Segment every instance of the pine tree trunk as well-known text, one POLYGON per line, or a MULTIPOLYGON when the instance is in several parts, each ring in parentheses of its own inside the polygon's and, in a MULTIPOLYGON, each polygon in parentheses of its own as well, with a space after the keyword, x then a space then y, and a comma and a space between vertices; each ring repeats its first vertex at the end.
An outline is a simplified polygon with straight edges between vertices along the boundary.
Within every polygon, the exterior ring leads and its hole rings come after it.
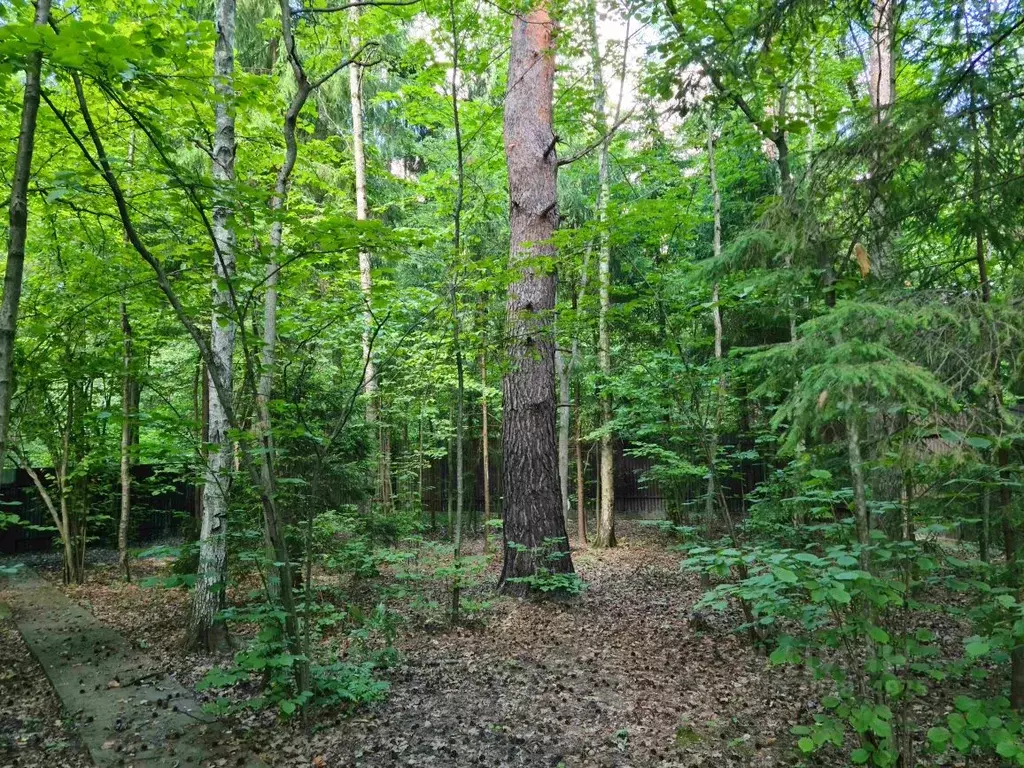
MULTIPOLYGON (((21 121, 10 193, 8 242, 2 301, 0 305, 0 471, 6 457, 11 403, 14 386, 14 349, 22 285, 28 222, 28 185, 30 177, 41 88, 42 51, 32 53, 26 67, 21 121)), ((36 0, 35 26, 45 27, 49 21, 51 0, 36 0)))
POLYGON ((525 15, 513 18, 508 88, 505 102, 504 139, 509 178, 511 246, 509 264, 517 279, 508 288, 507 310, 508 368, 502 382, 504 415, 502 435, 504 504, 504 561, 500 584, 507 593, 524 594, 528 588, 509 579, 532 576, 544 568, 554 572, 572 572, 558 482, 552 319, 555 301, 555 279, 553 271, 522 263, 556 255, 550 240, 557 226, 557 162, 553 124, 554 51, 552 44, 553 23, 543 2, 525 15), (552 560, 545 557, 552 549, 565 554, 552 560))
POLYGON ((217 101, 215 106, 216 126, 213 151, 213 176, 217 197, 213 213, 214 262, 213 303, 210 344, 215 370, 208 371, 210 393, 209 438, 212 448, 207 458, 197 580, 192 593, 185 643, 192 648, 211 650, 226 642, 225 628, 215 619, 222 599, 223 580, 226 564, 226 537, 232 457, 228 418, 232 403, 223 400, 230 397, 233 384, 232 361, 235 343, 235 308, 231 283, 235 270, 235 235, 231 225, 232 207, 229 198, 234 178, 235 142, 234 89, 233 91, 236 0, 217 0, 215 15, 217 31, 214 60, 214 84, 217 101))

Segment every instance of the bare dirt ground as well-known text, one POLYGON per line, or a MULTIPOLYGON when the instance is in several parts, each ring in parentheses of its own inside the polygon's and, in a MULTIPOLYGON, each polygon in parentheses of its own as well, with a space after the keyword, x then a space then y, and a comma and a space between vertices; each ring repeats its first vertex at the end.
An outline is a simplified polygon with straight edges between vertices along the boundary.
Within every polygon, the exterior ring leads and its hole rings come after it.
MULTIPOLYGON (((454 630, 410 608, 396 642, 402 660, 383 674, 392 687, 386 700, 351 715, 317 711, 307 723, 281 723, 270 713, 248 715, 232 722, 229 736, 273 766, 449 766, 605 768, 692 766, 777 766, 797 763, 790 728, 815 708, 813 685, 798 671, 769 666, 764 657, 726 629, 701 632, 691 625, 691 607, 701 593, 695 576, 679 572, 679 556, 654 532, 626 522, 620 527, 620 548, 606 552, 574 551, 574 564, 589 587, 580 597, 563 602, 534 602, 490 596, 498 564, 493 562, 468 598, 494 600, 477 623, 454 630)), ((187 595, 182 590, 148 589, 120 583, 111 566, 97 566, 85 586, 68 588, 67 594, 161 662, 186 687, 201 678, 212 662, 179 651, 187 595)), ((82 765, 51 760, 45 753, 16 746, 14 766, 82 765)), ((416 584, 421 602, 445 604, 445 582, 427 579, 416 584)), ((159 573, 166 563, 139 563, 138 571, 159 573)), ((26 684, 42 676, 23 672, 26 684)))

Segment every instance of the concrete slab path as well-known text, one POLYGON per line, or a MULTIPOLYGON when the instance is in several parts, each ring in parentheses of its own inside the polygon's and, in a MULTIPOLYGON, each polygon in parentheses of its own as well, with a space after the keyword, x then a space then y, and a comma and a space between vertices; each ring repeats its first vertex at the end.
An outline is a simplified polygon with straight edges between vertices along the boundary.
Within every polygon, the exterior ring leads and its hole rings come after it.
POLYGON ((225 726, 203 712, 195 697, 119 633, 102 622, 29 569, 22 569, 16 576, 0 577, 0 587, 7 588, 12 616, 33 655, 37 658, 79 731, 80 736, 97 767, 178 768, 209 766, 244 766, 258 768, 264 764, 240 750, 240 746, 225 738, 225 726))

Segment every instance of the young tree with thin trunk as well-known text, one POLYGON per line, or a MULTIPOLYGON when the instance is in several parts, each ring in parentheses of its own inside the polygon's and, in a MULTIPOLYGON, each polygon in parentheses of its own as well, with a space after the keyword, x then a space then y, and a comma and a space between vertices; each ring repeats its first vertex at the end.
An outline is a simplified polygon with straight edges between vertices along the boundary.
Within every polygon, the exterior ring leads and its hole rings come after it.
MULTIPOLYGON (((28 187, 34 150, 36 126, 41 93, 42 50, 30 52, 25 69, 25 78, 20 127, 10 194, 7 251, 2 300, 0 304, 0 470, 6 456, 11 404, 14 386, 14 349, 22 287, 28 224, 28 187)), ((51 0, 37 0, 34 24, 38 27, 48 26, 50 15, 51 0)))
POLYGON ((557 436, 558 440, 558 466, 560 490, 563 514, 568 527, 570 520, 569 467, 571 413, 571 380, 572 358, 565 355, 561 349, 557 347, 556 339, 555 362, 558 390, 557 436))
POLYGON ((895 76, 894 53, 895 31, 895 6, 898 0, 871 0, 872 24, 869 32, 868 69, 868 89, 872 113, 871 119, 878 132, 875 140, 879 147, 872 153, 870 177, 871 205, 869 212, 874 250, 871 256, 871 267, 876 276, 890 276, 895 266, 892 262, 886 217, 887 208, 882 189, 883 181, 886 174, 883 137, 895 99, 895 76))
POLYGON ((595 112, 602 139, 599 146, 597 216, 599 225, 598 272, 599 305, 598 322, 598 361, 602 382, 599 394, 601 426, 600 451, 600 509, 593 543, 595 547, 614 547, 616 543, 614 519, 614 449, 612 429, 613 413, 612 399, 609 388, 612 371, 609 322, 611 277, 611 250, 609 233, 607 227, 609 192, 609 159, 610 143, 620 116, 624 87, 630 18, 627 14, 621 79, 618 98, 611 124, 607 122, 605 104, 607 97, 602 71, 602 61, 597 30, 597 1, 592 0, 589 19, 591 65, 595 96, 595 112))
POLYGON ((120 514, 118 528, 119 567, 126 581, 131 582, 131 577, 128 554, 128 536, 130 524, 131 502, 131 480, 132 454, 137 427, 136 419, 139 402, 139 389, 134 376, 133 335, 127 304, 122 300, 121 307, 121 324, 123 339, 122 419, 120 454, 120 514))
POLYGON ((554 347, 552 329, 556 281, 549 262, 556 252, 550 241, 558 225, 556 138, 553 131, 553 92, 555 68, 553 38, 554 24, 543 1, 528 12, 513 18, 508 84, 505 101, 504 140, 509 181, 511 243, 509 265, 514 275, 507 297, 508 370, 503 377, 503 481, 504 561, 500 584, 505 592, 524 594, 528 587, 511 579, 534 576, 543 567, 555 572, 572 572, 559 489, 555 427, 554 347), (551 549, 564 556, 549 559, 551 549))
POLYGON ((211 649, 223 644, 226 638, 223 624, 215 620, 222 601, 222 591, 226 568, 226 542, 232 457, 228 411, 232 408, 231 399, 236 328, 236 315, 232 282, 235 272, 235 234, 232 221, 233 207, 231 202, 236 146, 235 133, 234 60, 236 0, 217 0, 215 10, 217 34, 214 57, 215 129, 213 148, 213 175, 216 197, 212 220, 214 253, 213 306, 210 340, 213 368, 207 372, 210 391, 209 439, 212 446, 207 459, 201 527, 199 563, 196 584, 192 592, 185 641, 189 647, 211 649), (221 386, 212 384, 215 377, 221 386))
POLYGON ((461 329, 458 300, 458 283, 462 244, 461 233, 465 183, 465 170, 464 149, 459 110, 459 92, 460 42, 455 0, 449 0, 452 43, 451 99, 456 155, 456 194, 453 213, 453 261, 451 273, 450 294, 452 317, 452 342, 456 366, 457 380, 455 416, 455 486, 456 506, 453 541, 453 584, 451 610, 451 624, 458 623, 460 604, 460 565, 464 494, 464 369, 460 335, 461 329))
MULTIPOLYGON (((391 504, 390 459, 389 441, 384 427, 379 422, 379 389, 378 374, 372 355, 372 337, 375 324, 372 307, 373 288, 372 261, 369 251, 361 247, 358 258, 359 262, 360 285, 364 304, 363 312, 364 318, 362 339, 364 362, 364 394, 366 398, 366 421, 378 430, 377 494, 379 501, 386 510, 391 504)), ((368 211, 366 189, 366 163, 363 122, 363 68, 357 64, 349 67, 349 90, 352 127, 352 144, 355 185, 356 221, 367 221, 368 211)), ((353 52, 359 48, 358 30, 361 13, 359 5, 353 5, 349 10, 349 18, 352 29, 351 42, 353 52)))
MULTIPOLYGON (((709 531, 714 521, 714 512, 719 493, 717 473, 715 462, 718 446, 719 434, 725 389, 724 374, 721 368, 723 353, 723 328, 720 304, 719 285, 717 279, 712 286, 712 316, 714 331, 714 357, 718 371, 718 380, 715 389, 715 411, 711 417, 713 421, 708 450, 708 476, 707 493, 705 501, 705 514, 709 531)), ((707 143, 710 185, 712 194, 713 218, 713 257, 717 263, 721 256, 721 199, 718 181, 716 158, 716 140, 714 123, 709 109, 707 143)))

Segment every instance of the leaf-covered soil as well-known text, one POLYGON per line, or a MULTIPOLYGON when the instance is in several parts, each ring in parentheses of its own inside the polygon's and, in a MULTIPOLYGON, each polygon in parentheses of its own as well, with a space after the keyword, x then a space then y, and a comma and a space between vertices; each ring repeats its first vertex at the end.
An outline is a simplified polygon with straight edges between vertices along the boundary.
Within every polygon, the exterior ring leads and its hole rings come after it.
MULTIPOLYGON (((691 609, 701 593, 696 577, 679 571, 679 559, 653 531, 625 522, 615 551, 574 551, 575 567, 589 587, 580 597, 560 602, 538 602, 493 596, 498 564, 492 560, 463 597, 485 604, 470 624, 451 631, 444 622, 448 583, 436 574, 439 548, 430 546, 383 575, 382 584, 403 589, 379 589, 366 583, 346 584, 344 590, 370 607, 384 598, 404 618, 395 641, 401 661, 383 674, 392 686, 386 700, 354 713, 316 712, 307 723, 281 723, 269 712, 242 715, 233 723, 229 737, 273 766, 556 766, 597 768, 607 766, 785 766, 797 762, 790 728, 817 707, 813 684, 799 671, 768 666, 765 657, 739 637, 696 621, 691 609)), ((194 685, 210 667, 211 660, 180 652, 187 596, 181 589, 146 588, 121 583, 113 566, 100 563, 90 570, 87 585, 67 588, 65 593, 124 634, 186 686, 194 685)), ((20 747, 15 765, 54 765, 43 753, 20 747)), ((169 561, 141 561, 135 565, 138 576, 165 573, 169 561)), ((475 541, 468 548, 478 554, 483 542, 475 541)), ((23 673, 25 681, 42 676, 23 673)), ((241 588, 232 597, 245 599, 241 588)))
POLYGON ((58 766, 62 768, 85 768, 92 764, 80 745, 76 734, 59 699, 36 661, 32 656, 5 609, 0 605, 0 767, 5 768, 30 768, 58 766))

